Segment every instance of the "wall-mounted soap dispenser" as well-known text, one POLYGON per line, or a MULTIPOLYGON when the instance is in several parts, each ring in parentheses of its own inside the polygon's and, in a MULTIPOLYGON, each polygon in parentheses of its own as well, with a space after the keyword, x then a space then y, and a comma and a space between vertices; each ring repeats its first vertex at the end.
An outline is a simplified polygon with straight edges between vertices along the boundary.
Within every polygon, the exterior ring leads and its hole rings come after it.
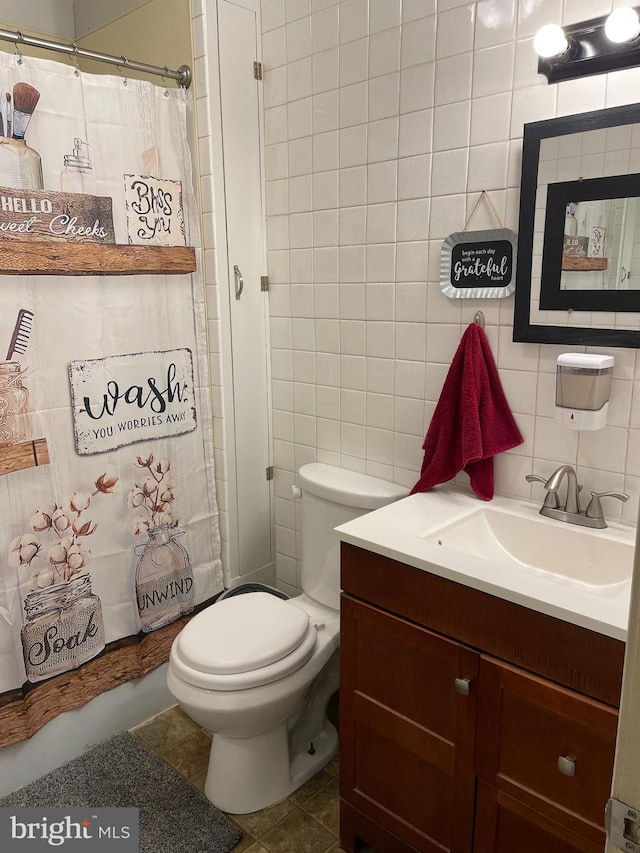
POLYGON ((596 430, 606 426, 614 360, 613 356, 581 353, 566 353, 560 355, 557 360, 556 387, 556 421, 564 427, 572 429, 596 430))

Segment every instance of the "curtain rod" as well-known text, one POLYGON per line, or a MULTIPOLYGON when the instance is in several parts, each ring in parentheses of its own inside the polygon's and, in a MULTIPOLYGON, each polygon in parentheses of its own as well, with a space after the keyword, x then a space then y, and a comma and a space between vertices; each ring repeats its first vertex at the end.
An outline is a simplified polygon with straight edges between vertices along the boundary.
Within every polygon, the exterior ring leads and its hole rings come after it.
POLYGON ((189 88, 192 80, 192 74, 189 66, 183 65, 176 70, 172 70, 167 67, 156 66, 131 60, 124 56, 116 56, 97 52, 78 47, 76 43, 63 43, 26 35, 19 31, 13 31, 0 29, 0 40, 12 42, 17 45, 22 44, 43 49, 64 53, 73 58, 81 57, 118 66, 125 69, 129 69, 174 80, 182 87, 189 88))

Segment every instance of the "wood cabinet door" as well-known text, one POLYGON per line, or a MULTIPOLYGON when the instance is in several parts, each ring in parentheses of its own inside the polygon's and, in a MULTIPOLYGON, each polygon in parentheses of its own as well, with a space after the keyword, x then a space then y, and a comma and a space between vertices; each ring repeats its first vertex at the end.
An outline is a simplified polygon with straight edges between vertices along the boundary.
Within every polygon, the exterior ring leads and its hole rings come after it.
POLYGON ((471 852, 475 789, 474 776, 474 748, 479 654, 409 622, 343 595, 341 617, 341 696, 340 700, 341 796, 354 807, 418 851, 464 853, 471 852))
POLYGON ((617 723, 616 709, 483 655, 481 659, 477 738, 477 773, 480 778, 514 800, 600 845, 602 851, 604 844, 604 810, 611 786, 617 723))
POLYGON ((602 853, 604 846, 604 840, 598 841, 584 837, 562 823, 557 822, 529 808, 522 803, 499 790, 480 781, 478 785, 477 815, 475 832, 474 853, 550 853, 602 853))

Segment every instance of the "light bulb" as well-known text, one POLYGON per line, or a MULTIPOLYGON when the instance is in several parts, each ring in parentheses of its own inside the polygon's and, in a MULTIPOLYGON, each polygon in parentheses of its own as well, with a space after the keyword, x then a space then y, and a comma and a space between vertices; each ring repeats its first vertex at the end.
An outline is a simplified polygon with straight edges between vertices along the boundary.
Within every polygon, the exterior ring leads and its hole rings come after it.
POLYGON ((561 27, 556 24, 550 24, 544 26, 537 32, 533 42, 534 49, 540 57, 547 58, 561 55, 567 50, 568 42, 566 37, 561 27))
POLYGON ((634 40, 640 33, 640 23, 637 12, 633 8, 627 7, 620 7, 611 13, 607 19, 604 27, 607 38, 614 43, 621 43, 634 40))

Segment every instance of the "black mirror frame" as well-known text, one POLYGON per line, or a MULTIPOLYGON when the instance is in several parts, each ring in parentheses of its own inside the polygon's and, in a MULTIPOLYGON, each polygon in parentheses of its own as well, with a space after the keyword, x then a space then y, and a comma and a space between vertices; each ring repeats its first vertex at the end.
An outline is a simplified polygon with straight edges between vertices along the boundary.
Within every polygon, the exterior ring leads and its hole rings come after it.
POLYGON ((524 128, 518 243, 513 334, 513 340, 519 342, 559 344, 578 344, 587 346, 640 347, 640 330, 620 330, 573 326, 557 326, 530 323, 531 271, 533 252, 534 226, 540 147, 542 139, 617 126, 640 123, 640 103, 623 106, 526 124, 524 128))

